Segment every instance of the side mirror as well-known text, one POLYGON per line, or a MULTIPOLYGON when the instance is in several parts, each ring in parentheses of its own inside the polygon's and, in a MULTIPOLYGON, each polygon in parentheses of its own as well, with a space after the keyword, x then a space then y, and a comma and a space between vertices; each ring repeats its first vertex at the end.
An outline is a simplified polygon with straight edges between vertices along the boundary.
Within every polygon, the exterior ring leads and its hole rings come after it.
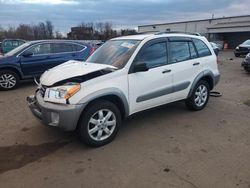
POLYGON ((30 51, 24 51, 26 52, 22 53, 22 56, 25 57, 29 57, 33 55, 34 54, 30 51))
POLYGON ((149 70, 148 66, 144 63, 139 63, 135 65, 134 66, 134 72, 145 72, 149 70))

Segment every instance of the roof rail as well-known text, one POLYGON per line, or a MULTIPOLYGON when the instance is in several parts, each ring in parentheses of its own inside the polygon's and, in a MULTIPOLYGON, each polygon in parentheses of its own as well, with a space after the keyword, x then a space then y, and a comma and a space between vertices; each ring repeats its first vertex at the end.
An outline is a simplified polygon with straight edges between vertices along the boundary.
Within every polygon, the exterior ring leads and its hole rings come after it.
POLYGON ((147 31, 143 32, 139 32, 136 34, 156 34, 161 32, 159 31, 147 31))
POLYGON ((197 32, 189 32, 175 31, 163 31, 165 32, 161 32, 155 33, 155 35, 168 34, 177 33, 182 34, 193 35, 197 36, 201 36, 201 34, 197 32))

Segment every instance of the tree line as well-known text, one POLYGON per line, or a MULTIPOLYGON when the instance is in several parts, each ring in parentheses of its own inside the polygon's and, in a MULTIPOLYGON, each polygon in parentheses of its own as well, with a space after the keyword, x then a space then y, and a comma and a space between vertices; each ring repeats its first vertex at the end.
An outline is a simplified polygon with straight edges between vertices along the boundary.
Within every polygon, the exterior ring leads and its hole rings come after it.
POLYGON ((8 28, 4 28, 0 26, 0 40, 8 38, 15 38, 27 40, 31 40, 54 39, 60 39, 64 38, 64 39, 87 40, 106 40, 115 37, 119 36, 124 35, 136 34, 136 30, 132 29, 123 29, 119 30, 113 29, 112 23, 108 22, 96 22, 98 23, 92 22, 86 23, 82 22, 82 23, 74 27, 72 27, 70 32, 65 37, 61 32, 57 31, 51 21, 47 20, 47 21, 34 24, 21 24, 16 27, 10 26, 8 28))

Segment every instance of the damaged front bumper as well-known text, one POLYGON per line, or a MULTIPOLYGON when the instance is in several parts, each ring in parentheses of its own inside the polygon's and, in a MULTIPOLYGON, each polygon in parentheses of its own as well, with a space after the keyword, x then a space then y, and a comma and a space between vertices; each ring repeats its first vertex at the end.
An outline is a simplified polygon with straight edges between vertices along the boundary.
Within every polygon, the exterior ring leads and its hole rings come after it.
POLYGON ((58 104, 47 102, 44 101, 40 91, 37 91, 34 97, 34 95, 27 97, 27 101, 30 109, 34 116, 40 120, 41 120, 43 124, 54 127, 57 127, 62 129, 66 131, 72 131, 76 129, 78 122, 79 119, 84 108, 85 108, 86 104, 73 105, 71 104, 58 104))

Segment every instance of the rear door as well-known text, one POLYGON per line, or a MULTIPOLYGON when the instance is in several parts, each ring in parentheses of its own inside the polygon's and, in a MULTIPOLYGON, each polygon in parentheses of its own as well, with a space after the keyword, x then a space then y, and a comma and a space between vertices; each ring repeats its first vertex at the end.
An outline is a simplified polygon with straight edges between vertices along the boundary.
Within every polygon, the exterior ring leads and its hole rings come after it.
POLYGON ((198 55, 195 47, 192 41, 192 39, 183 37, 171 37, 173 38, 169 38, 169 60, 170 62, 173 66, 172 71, 173 69, 173 78, 174 96, 174 100, 181 100, 186 98, 189 92, 192 83, 196 76, 201 72, 202 68, 202 62, 198 59, 198 55))
POLYGON ((74 45, 70 43, 58 42, 53 42, 55 43, 51 43, 52 52, 49 56, 50 61, 51 63, 47 66, 48 69, 54 67, 58 65, 66 62, 67 61, 74 59, 75 53, 73 46, 74 45))
POLYGON ((55 42, 57 43, 52 43, 52 54, 50 54, 50 57, 53 61, 53 63, 50 68, 58 65, 70 60, 77 60, 81 61, 86 60, 84 54, 86 50, 87 47, 86 46, 75 43, 67 42, 55 42))
POLYGON ((199 57, 198 61, 200 62, 203 68, 203 70, 210 71, 214 74, 220 74, 218 73, 217 62, 217 57, 211 53, 213 50, 214 49, 209 49, 209 43, 207 44, 201 40, 199 39, 193 39, 193 41, 197 50, 199 57), (214 73, 213 71, 217 70, 214 73))

